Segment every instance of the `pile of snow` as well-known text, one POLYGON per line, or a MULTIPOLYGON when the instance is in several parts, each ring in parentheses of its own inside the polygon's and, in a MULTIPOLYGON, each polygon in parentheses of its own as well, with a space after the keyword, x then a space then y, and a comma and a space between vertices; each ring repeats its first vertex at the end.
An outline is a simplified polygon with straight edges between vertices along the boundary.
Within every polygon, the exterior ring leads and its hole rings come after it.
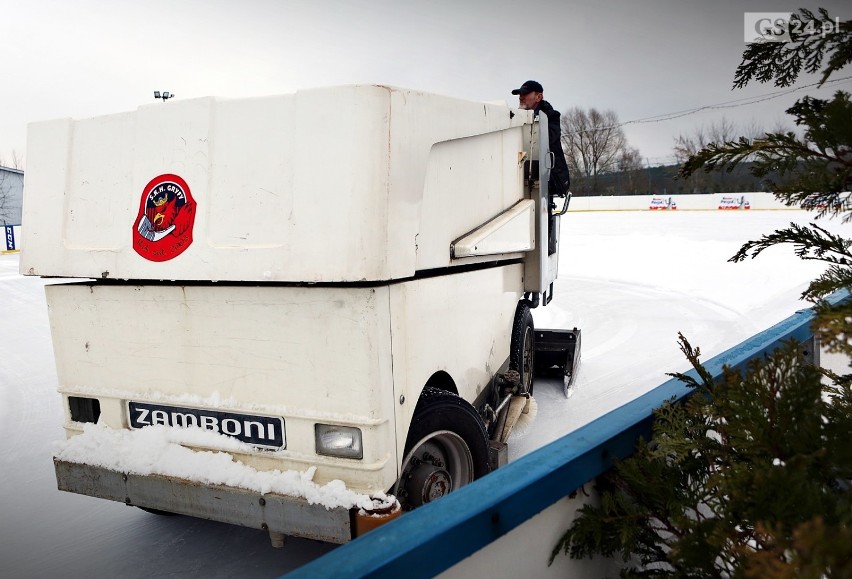
POLYGON ((92 465, 123 473, 139 475, 159 475, 179 478, 206 485, 220 485, 239 488, 264 494, 273 493, 304 499, 310 504, 318 504, 330 509, 341 507, 372 510, 389 502, 389 497, 383 493, 368 495, 348 490, 342 480, 334 480, 322 486, 312 481, 317 468, 313 466, 304 471, 259 471, 236 460, 227 450, 238 452, 253 452, 254 447, 232 438, 195 427, 180 428, 156 425, 136 430, 118 430, 95 424, 86 424, 82 433, 60 443, 55 457, 64 461, 92 465), (182 445, 205 448, 217 448, 223 450, 193 450, 182 445))

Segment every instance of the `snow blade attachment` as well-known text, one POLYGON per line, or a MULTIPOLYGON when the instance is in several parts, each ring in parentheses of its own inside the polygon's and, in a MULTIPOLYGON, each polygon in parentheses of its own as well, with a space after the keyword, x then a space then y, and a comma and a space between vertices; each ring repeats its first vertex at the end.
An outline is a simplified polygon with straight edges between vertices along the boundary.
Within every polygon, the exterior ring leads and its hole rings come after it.
POLYGON ((536 373, 541 376, 563 376, 563 387, 566 397, 569 395, 569 389, 572 385, 578 369, 580 360, 580 351, 581 331, 576 328, 572 330, 546 330, 536 329, 535 334, 535 359, 534 364, 536 373))

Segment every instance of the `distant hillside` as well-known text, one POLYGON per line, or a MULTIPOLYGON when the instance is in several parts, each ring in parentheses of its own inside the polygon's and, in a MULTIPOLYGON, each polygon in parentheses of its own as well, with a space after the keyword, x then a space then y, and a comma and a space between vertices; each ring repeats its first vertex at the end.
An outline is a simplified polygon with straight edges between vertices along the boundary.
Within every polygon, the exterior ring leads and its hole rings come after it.
MULTIPOLYGON (((687 180, 675 178, 681 165, 660 166, 599 175, 594 183, 591 179, 584 179, 572 174, 571 192, 576 196, 650 194, 655 195, 701 193, 727 193, 769 191, 766 183, 767 179, 757 179, 750 172, 751 163, 742 163, 730 173, 722 171, 695 174, 687 180)), ((773 175, 774 180, 778 180, 778 175, 773 175)))

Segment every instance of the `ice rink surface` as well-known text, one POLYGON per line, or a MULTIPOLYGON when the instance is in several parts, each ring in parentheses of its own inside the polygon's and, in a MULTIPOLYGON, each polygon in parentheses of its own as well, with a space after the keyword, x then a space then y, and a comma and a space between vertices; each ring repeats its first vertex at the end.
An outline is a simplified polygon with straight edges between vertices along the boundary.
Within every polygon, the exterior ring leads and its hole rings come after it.
MULTIPOLYGON (((680 331, 709 358, 808 306, 798 296, 825 266, 796 258, 791 247, 773 248, 752 261, 736 264, 727 261, 744 242, 796 222, 806 224, 813 216, 800 211, 780 211, 570 212, 562 219, 559 275, 551 304, 533 311, 537 327, 582 329, 582 363, 569 399, 555 380, 536 382, 536 409, 510 437, 510 460, 526 454, 600 416, 666 380, 666 373, 688 368, 676 342, 680 331)), ((56 442, 64 437, 43 285, 52 281, 18 275, 18 254, 0 255, 0 436, 0 559, 4 576, 17 579, 56 576, 75 578, 222 577, 276 577, 328 551, 333 545, 291 538, 283 550, 271 549, 266 532, 189 518, 156 516, 122 504, 57 491, 51 459, 56 442)), ((820 226, 848 236, 849 225, 821 219, 820 226)))

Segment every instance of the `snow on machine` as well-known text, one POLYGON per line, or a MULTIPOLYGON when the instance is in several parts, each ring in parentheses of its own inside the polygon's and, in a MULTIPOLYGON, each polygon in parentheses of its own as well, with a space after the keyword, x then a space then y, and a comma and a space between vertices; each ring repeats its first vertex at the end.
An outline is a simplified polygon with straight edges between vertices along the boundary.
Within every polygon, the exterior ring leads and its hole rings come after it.
POLYGON ((506 461, 507 436, 532 395, 534 367, 557 373, 567 389, 579 364, 580 330, 535 330, 530 309, 550 303, 557 274, 559 224, 569 199, 547 194, 551 161, 545 116, 535 119, 530 112, 383 86, 364 85, 301 91, 291 95, 233 100, 206 98, 145 105, 135 111, 81 120, 64 119, 30 124, 21 268, 23 274, 67 279, 46 289, 67 441, 54 458, 58 488, 161 512, 178 513, 267 530, 278 545, 286 534, 346 543, 376 517, 416 508, 483 476, 506 461))

